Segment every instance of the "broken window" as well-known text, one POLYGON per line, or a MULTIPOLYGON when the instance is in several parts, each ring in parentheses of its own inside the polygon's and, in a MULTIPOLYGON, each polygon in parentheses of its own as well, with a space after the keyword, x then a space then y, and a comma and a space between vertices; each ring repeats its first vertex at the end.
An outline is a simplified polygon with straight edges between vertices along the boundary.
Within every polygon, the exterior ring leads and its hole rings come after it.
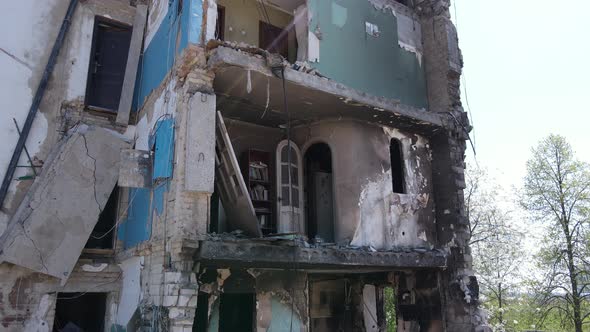
POLYGON ((58 293, 57 296, 53 332, 69 331, 101 332, 105 330, 104 326, 105 322, 106 302, 107 293, 58 293))
POLYGON ((95 21, 87 84, 85 103, 89 108, 99 110, 114 112, 118 110, 119 102, 121 94, 131 37, 132 29, 128 26, 112 22, 104 18, 96 17, 95 21))
POLYGON ((114 230, 118 216, 118 208, 119 188, 116 184, 105 206, 101 212, 98 220, 85 246, 86 249, 112 249, 114 240, 114 230))
POLYGON ((330 147, 324 143, 317 143, 308 148, 305 154, 305 197, 307 213, 307 236, 311 239, 318 237, 323 241, 330 242, 334 242, 334 219, 332 161, 330 147))
POLYGON ((405 193, 404 168, 404 162, 401 141, 397 140, 399 139, 392 138, 390 142, 390 153, 391 167, 392 183, 393 193, 405 193))

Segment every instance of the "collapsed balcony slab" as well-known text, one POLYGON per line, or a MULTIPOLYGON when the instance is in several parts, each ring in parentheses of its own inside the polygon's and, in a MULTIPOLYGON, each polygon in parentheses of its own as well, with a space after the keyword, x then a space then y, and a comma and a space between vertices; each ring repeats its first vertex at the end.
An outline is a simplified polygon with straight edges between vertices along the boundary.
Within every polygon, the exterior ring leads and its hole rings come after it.
MULTIPOLYGON (((292 121, 302 123, 315 121, 324 118, 339 118, 348 117, 370 122, 396 126, 401 129, 410 129, 426 135, 446 126, 446 117, 440 114, 402 104, 397 100, 369 95, 329 79, 288 67, 284 70, 286 81, 287 101, 292 121), (290 99, 289 96, 298 96, 290 99)), ((219 96, 218 100, 219 108, 229 117, 251 122, 264 122, 272 127, 286 123, 286 117, 283 104, 283 89, 281 80, 273 74, 260 52, 239 50, 224 46, 219 46, 209 51, 208 65, 215 71, 214 89, 219 96)))
POLYGON ((416 268, 446 268, 447 256, 440 250, 412 249, 403 250, 398 252, 388 251, 375 252, 358 249, 354 249, 327 247, 309 248, 293 245, 273 245, 245 240, 227 241, 216 241, 206 240, 201 242, 196 257, 198 261, 204 264, 253 267, 264 268, 286 268, 332 270, 379 271, 389 271, 393 269, 416 268))
POLYGON ((73 130, 54 150, 44 166, 43 172, 36 180, 29 193, 11 220, 6 231, 0 239, 0 262, 9 262, 45 274, 59 278, 63 281, 67 280, 79 257, 117 181, 120 157, 120 150, 129 147, 129 143, 124 136, 111 130, 82 124, 73 130))

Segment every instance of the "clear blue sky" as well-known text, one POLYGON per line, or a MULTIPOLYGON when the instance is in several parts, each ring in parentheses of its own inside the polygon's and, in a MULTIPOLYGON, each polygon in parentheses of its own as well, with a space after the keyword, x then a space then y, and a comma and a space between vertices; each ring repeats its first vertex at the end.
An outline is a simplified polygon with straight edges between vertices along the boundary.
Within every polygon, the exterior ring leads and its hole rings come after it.
MULTIPOLYGON (((590 62, 590 0, 573 0, 564 2, 544 0, 452 0, 451 12, 458 27, 459 42, 464 58, 464 72, 467 83, 467 94, 471 108, 478 162, 480 166, 485 166, 504 188, 521 184, 525 171, 525 163, 530 155, 530 148, 549 133, 562 134, 570 142, 579 159, 590 162, 590 62), (455 9, 457 14, 457 20, 454 16, 455 9)), ((463 89, 463 103, 466 110, 465 94, 463 89)))

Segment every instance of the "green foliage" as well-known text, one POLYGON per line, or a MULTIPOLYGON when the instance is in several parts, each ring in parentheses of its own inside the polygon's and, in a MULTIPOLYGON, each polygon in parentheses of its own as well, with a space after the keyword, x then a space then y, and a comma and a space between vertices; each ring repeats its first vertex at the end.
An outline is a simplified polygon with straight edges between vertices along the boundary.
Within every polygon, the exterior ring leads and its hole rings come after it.
POLYGON ((538 268, 542 273, 542 277, 537 281, 535 289, 536 300, 541 309, 541 321, 553 324, 554 319, 559 321, 559 325, 567 330, 582 331, 583 322, 590 316, 588 309, 588 296, 590 296, 590 265, 588 259, 590 255, 588 240, 590 236, 589 210, 590 206, 590 167, 585 163, 576 160, 571 147, 562 136, 550 135, 532 150, 532 155, 527 164, 527 172, 524 183, 524 189, 520 199, 521 206, 529 212, 534 222, 546 227, 545 241, 540 245, 541 249, 537 257, 538 268))
POLYGON ((384 290, 384 306, 385 316, 387 324, 387 332, 394 332, 398 330, 396 325, 397 321, 396 310, 396 296, 395 291, 393 287, 385 287, 384 290))

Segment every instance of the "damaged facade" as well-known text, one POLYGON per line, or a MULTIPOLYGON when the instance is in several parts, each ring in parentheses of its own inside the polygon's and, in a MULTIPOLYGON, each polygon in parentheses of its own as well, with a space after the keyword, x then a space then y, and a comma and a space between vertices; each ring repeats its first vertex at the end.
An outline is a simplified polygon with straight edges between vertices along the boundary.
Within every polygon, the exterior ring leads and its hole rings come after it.
POLYGON ((367 331, 486 331, 485 320, 478 310, 478 285, 473 274, 463 199, 465 142, 470 125, 460 103, 459 84, 462 62, 455 29, 449 18, 449 0, 50 0, 40 3, 30 0, 0 4, 7 34, 0 44, 2 127, 4 142, 0 163, 5 178, 0 194, 0 331, 60 331, 66 327, 97 331, 367 331))

